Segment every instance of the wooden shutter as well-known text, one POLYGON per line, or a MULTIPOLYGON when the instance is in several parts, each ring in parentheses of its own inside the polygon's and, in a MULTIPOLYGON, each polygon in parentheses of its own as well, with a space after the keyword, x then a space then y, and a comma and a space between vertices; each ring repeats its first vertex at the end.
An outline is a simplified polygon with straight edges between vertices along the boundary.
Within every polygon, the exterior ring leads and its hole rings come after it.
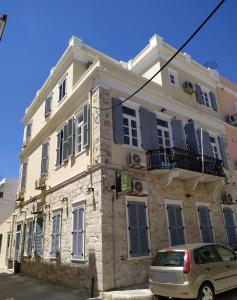
POLYGON ((123 144, 123 121, 122 104, 121 106, 122 101, 120 99, 116 98, 112 98, 112 102, 113 110, 112 108, 113 124, 113 137, 114 143, 119 144, 123 144))
POLYGON ((216 111, 218 110, 217 105, 217 103, 215 95, 213 92, 210 92, 210 97, 213 110, 216 111))
POLYGON ((237 246, 237 237, 236 226, 233 214, 233 210, 231 208, 227 207, 226 207, 224 208, 223 209, 223 213, 225 222, 226 230, 227 235, 229 244, 232 247, 237 246))
POLYGON ((184 130, 183 125, 181 120, 176 120, 178 119, 174 118, 171 120, 171 124, 173 136, 173 143, 175 148, 177 148, 185 150, 185 143, 184 130))
POLYGON ((201 136, 201 129, 198 129, 197 131, 199 140, 199 144, 200 154, 201 152, 201 147, 203 147, 203 155, 206 156, 210 157, 214 157, 213 151, 212 149, 210 137, 209 133, 205 130, 202 130, 202 139, 201 136))
POLYGON ((73 237, 73 242, 72 257, 76 259, 83 259, 84 257, 84 209, 83 207, 79 207, 79 208, 74 209, 73 214, 73 233, 72 231, 73 237))
POLYGON ((27 247, 26 251, 28 256, 31 256, 32 252, 32 248, 33 236, 33 221, 28 221, 27 226, 27 233, 28 231, 27 239, 27 247))
POLYGON ((147 225, 146 210, 146 208, 145 203, 135 202, 129 202, 127 206, 128 212, 128 227, 129 235, 130 251, 130 255, 133 257, 145 256, 149 255, 150 251, 148 243, 148 231, 149 229, 147 225))
POLYGON ((52 219, 52 231, 51 238, 52 236, 51 251, 51 256, 55 257, 56 255, 56 217, 58 216, 54 215, 52 219))
POLYGON ((52 97, 48 97, 47 99, 46 97, 45 104, 45 118, 47 118, 51 113, 51 107, 52 97))
POLYGON ((225 169, 228 169, 228 164, 225 150, 225 146, 223 138, 219 136, 218 139, 219 144, 220 148, 221 155, 222 157, 223 165, 225 169))
POLYGON ((195 153, 199 153, 199 149, 198 138, 194 123, 194 122, 195 121, 191 120, 185 125, 186 141, 188 151, 195 153))
POLYGON ((61 129, 57 134, 57 142, 56 157, 56 166, 60 165, 62 162, 62 136, 63 134, 61 129))
POLYGON ((27 167, 28 163, 26 162, 24 162, 22 167, 21 182, 21 190, 25 190, 26 184, 27 167))
POLYGON ((205 243, 213 243, 214 241, 213 231, 211 222, 210 211, 209 207, 205 206, 199 206, 198 209, 199 221, 202 238, 202 242, 205 243))
POLYGON ((182 209, 180 205, 170 204, 168 204, 167 207, 169 224, 170 240, 172 246, 176 245, 185 244, 184 229, 182 217, 182 209))
POLYGON ((68 157, 72 156, 74 154, 75 150, 75 123, 74 118, 72 118, 68 120, 68 157))
POLYGON ((32 123, 31 122, 27 125, 26 132, 26 138, 27 140, 31 137, 32 123))
POLYGON ((65 124, 63 128, 63 135, 62 150, 62 160, 65 161, 68 159, 68 124, 65 124))
POLYGON ((49 143, 47 142, 43 144, 42 147, 42 153, 41 168, 41 176, 46 174, 48 170, 48 149, 49 143))
POLYGON ((61 214, 57 214, 56 217, 56 223, 55 228, 56 226, 55 233, 55 252, 57 255, 57 253, 60 249, 60 235, 61 227, 60 229, 61 225, 61 214))
POLYGON ((35 232, 35 255, 38 256, 42 256, 43 252, 43 218, 39 217, 41 218, 37 218, 35 232))
POLYGON ((83 109, 83 148, 87 147, 89 144, 89 106, 90 105, 86 104, 83 109))
POLYGON ((204 100, 201 88, 198 84, 195 84, 195 87, 196 99, 198 103, 204 105, 204 100))
POLYGON ((149 150, 158 149, 159 145, 158 140, 157 123, 156 114, 150 111, 143 107, 140 107, 139 112, 140 116, 141 136, 142 142, 142 146, 145 150, 149 150))

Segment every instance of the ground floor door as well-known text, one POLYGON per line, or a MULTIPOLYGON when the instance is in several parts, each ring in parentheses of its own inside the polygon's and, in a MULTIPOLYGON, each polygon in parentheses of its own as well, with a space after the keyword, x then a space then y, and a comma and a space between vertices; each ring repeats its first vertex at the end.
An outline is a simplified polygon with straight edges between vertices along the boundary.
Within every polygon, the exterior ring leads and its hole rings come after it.
POLYGON ((20 261, 20 257, 21 245, 21 224, 18 224, 17 227, 16 233, 15 244, 14 259, 14 260, 19 261, 20 261))
POLYGON ((9 233, 7 233, 7 239, 6 250, 6 254, 5 265, 8 265, 9 252, 10 246, 10 240, 11 234, 9 233))

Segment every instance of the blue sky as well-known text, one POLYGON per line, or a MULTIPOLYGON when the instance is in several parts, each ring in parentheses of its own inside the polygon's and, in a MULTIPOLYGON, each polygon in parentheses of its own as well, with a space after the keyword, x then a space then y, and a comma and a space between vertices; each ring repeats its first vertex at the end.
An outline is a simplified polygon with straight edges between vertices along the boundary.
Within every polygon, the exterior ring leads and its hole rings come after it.
MULTIPOLYGON (((12 0, 8 1, 0 1, 0 15, 8 14, 8 21, 0 47, 0 93, 1 111, 0 126, 1 130, 0 151, 0 177, 17 177, 19 165, 18 155, 21 150, 23 127, 21 120, 25 109, 30 103, 48 75, 51 68, 58 60, 68 45, 68 41, 72 35, 78 36, 87 44, 117 59, 126 61, 135 56, 148 42, 150 37, 155 33, 161 35, 165 41, 178 48, 196 28, 217 4, 217 0, 98 0, 12 0)), ((208 61, 217 61, 219 72, 233 81, 237 83, 237 66, 236 62, 237 44, 237 23, 236 19, 237 1, 233 0, 227 0, 222 7, 184 51, 203 64, 208 61)))

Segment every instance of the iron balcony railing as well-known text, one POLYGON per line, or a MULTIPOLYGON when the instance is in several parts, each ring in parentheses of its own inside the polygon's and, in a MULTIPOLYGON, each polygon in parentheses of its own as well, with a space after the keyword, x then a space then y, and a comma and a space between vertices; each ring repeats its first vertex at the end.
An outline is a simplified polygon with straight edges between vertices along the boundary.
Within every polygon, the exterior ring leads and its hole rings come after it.
POLYGON ((147 170, 170 169, 179 168, 212 175, 217 176, 224 177, 224 172, 223 167, 222 160, 217 159, 212 157, 204 156, 190 152, 189 151, 177 148, 168 148, 164 149, 154 150, 147 151, 147 170))

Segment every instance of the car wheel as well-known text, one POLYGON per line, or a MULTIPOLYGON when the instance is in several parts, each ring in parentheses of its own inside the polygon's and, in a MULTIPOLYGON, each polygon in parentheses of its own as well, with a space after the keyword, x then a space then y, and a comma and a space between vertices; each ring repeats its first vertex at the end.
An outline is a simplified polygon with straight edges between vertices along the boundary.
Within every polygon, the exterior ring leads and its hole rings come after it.
POLYGON ((214 300, 214 291, 212 287, 209 283, 206 283, 202 284, 199 290, 197 300, 214 300))

